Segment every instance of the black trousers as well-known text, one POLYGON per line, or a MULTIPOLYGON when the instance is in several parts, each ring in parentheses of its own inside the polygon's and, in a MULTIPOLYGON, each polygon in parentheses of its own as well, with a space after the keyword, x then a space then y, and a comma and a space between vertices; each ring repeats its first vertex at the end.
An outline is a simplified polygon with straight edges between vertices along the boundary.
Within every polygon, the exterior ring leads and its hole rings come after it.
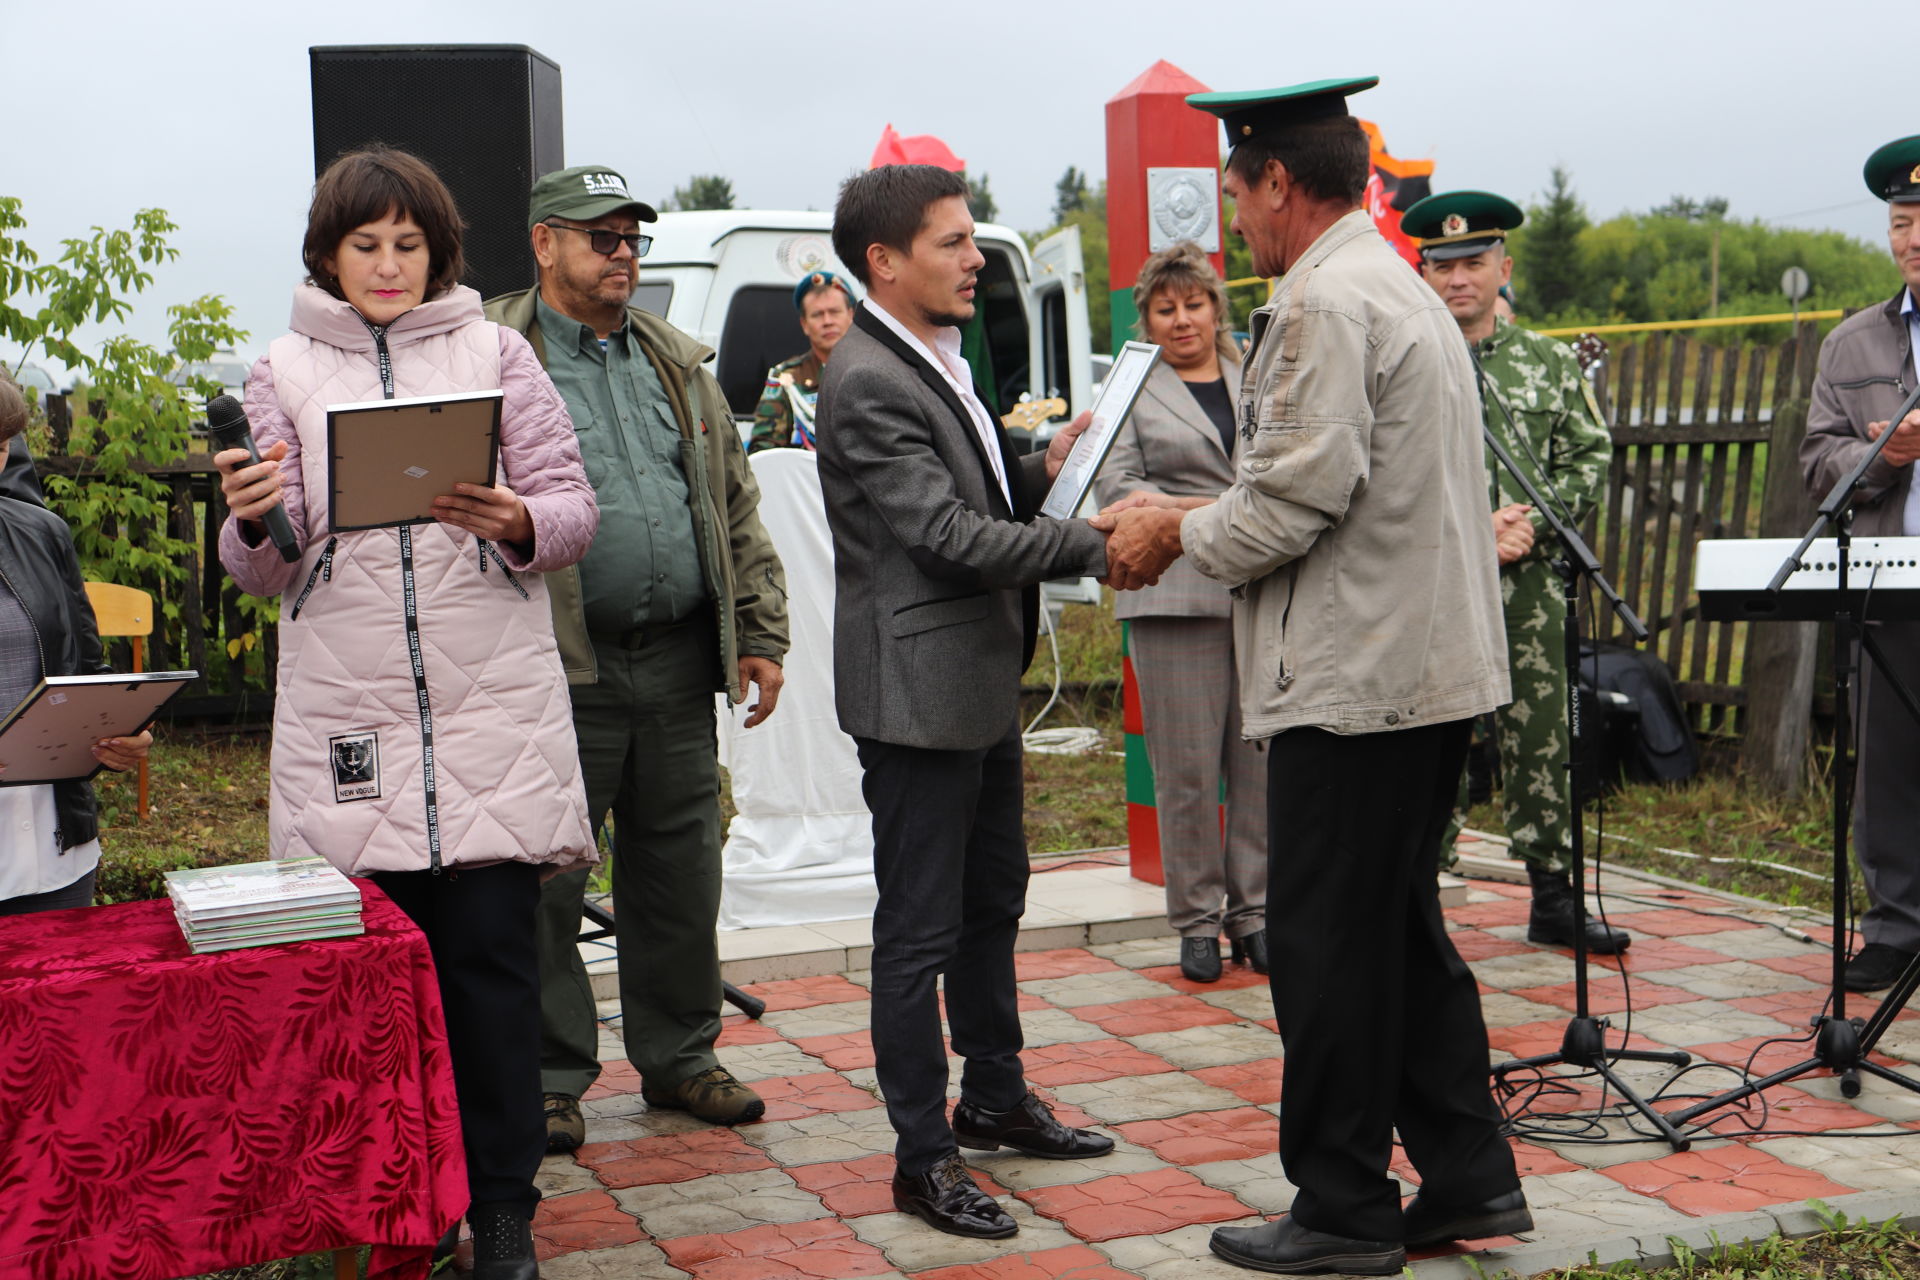
POLYGON ((1271 987, 1284 1049, 1280 1150, 1285 1174, 1299 1189, 1291 1212, 1307 1228, 1367 1240, 1401 1239, 1399 1194, 1388 1172, 1394 1130, 1421 1176, 1423 1195, 1439 1205, 1470 1204, 1511 1190, 1519 1182, 1490 1092, 1488 1043, 1474 979, 1447 936, 1436 889, 1437 854, 1465 761, 1469 720, 1394 732, 1343 736, 1316 729, 1292 729, 1269 741, 1271 987))
POLYGON ((953 1050, 964 1059, 961 1095, 990 1110, 1012 1109, 1025 1094, 1013 952, 1030 872, 1023 827, 1022 751, 1017 725, 996 745, 979 751, 931 750, 857 738, 865 798, 873 816, 875 876, 879 892, 873 923, 872 1033, 877 1076, 897 1138, 897 1168, 916 1175, 957 1150, 946 1112, 947 1062, 942 1040, 939 977, 945 975, 945 1006, 953 1050))
POLYGON ((540 1195, 533 1182, 546 1148, 540 1084, 540 1007, 535 925, 540 869, 527 863, 510 862, 474 869, 376 873, 372 878, 425 934, 434 960, 444 1009, 473 1205, 507 1205, 531 1219, 540 1195))
MULTIPOLYGON (((1920 771, 1913 766, 1920 753, 1920 728, 1869 654, 1859 650, 1858 687, 1860 691, 1859 753, 1853 817, 1855 852, 1872 905, 1858 925, 1865 940, 1910 952, 1920 951, 1920 847, 1914 839, 1914 818, 1920 811, 1920 771)), ((1894 677, 1912 693, 1920 697, 1920 622, 1872 623, 1874 638, 1888 659, 1894 677)))

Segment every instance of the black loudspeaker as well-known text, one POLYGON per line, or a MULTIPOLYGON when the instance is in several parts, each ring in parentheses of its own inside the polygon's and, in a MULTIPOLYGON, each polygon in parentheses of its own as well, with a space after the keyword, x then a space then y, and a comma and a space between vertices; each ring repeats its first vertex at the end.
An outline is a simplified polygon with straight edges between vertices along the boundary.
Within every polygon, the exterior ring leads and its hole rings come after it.
POLYGON ((467 227, 463 242, 467 271, 464 281, 486 297, 533 286, 535 275, 526 222, 529 193, 535 177, 564 168, 561 77, 559 66, 529 47, 513 45, 426 45, 418 46, 323 46, 310 48, 316 176, 342 154, 378 141, 428 160, 449 187, 467 227))

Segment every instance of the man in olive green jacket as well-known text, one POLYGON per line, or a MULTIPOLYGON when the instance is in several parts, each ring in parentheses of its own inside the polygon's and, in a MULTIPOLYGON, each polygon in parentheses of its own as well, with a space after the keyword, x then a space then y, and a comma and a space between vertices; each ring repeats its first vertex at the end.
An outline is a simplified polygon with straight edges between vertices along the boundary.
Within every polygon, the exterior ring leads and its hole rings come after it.
MULTIPOLYGON (((657 217, 611 169, 585 165, 544 176, 533 186, 528 224, 541 284, 487 302, 487 316, 526 335, 567 405, 602 512, 601 533, 579 566, 548 576, 555 630, 568 681, 590 812, 596 827, 612 812, 613 887, 624 1041, 650 1107, 684 1109, 709 1122, 735 1124, 759 1119, 764 1103, 716 1062, 722 992, 715 932, 721 883, 718 781, 712 694, 724 688, 739 702, 754 684, 759 695, 746 723, 754 726, 775 708, 788 638, 783 570, 757 512, 758 492, 721 389, 704 365, 713 352, 658 318, 628 305, 647 240, 637 229, 657 217)), ((585 1139, 579 1099, 598 1077, 596 1009, 577 946, 586 876, 570 873, 545 885, 541 910, 543 1073, 550 1150, 570 1150, 585 1139)))

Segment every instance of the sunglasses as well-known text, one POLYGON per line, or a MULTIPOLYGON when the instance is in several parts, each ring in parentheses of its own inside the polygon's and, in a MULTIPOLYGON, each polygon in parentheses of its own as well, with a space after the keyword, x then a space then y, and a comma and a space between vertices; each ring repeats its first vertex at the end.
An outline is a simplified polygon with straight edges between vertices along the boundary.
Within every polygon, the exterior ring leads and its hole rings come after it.
POLYGON ((653 240, 651 236, 638 233, 622 234, 611 230, 581 227, 548 221, 543 224, 552 229, 566 230, 587 235, 592 251, 603 256, 612 256, 623 242, 635 258, 646 256, 653 240))

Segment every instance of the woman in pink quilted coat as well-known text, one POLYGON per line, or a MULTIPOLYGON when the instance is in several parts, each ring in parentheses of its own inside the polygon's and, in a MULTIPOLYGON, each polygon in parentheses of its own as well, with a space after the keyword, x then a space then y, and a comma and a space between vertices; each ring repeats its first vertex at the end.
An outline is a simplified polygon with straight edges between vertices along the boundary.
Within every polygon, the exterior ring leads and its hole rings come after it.
POLYGON ((541 574, 582 558, 599 516, 564 405, 522 335, 482 319, 480 297, 461 284, 460 220, 448 189, 422 160, 379 147, 341 157, 317 182, 303 252, 309 279, 295 290, 291 327, 251 372, 244 407, 263 461, 250 465, 243 449, 215 455, 232 515, 220 534, 220 558, 244 591, 283 597, 269 820, 274 857, 319 854, 352 875, 370 876, 427 934, 438 972, 467 1153, 477 1277, 492 1280, 537 1276, 529 1225, 538 1196, 532 1180, 544 1150, 538 1063, 539 997, 534 935, 541 874, 594 859, 565 684, 541 574), (328 405, 494 389, 504 392, 497 487, 459 484, 434 503, 435 522, 337 533, 329 524, 328 405), (285 563, 259 521, 275 505, 287 511, 301 555, 285 563))

